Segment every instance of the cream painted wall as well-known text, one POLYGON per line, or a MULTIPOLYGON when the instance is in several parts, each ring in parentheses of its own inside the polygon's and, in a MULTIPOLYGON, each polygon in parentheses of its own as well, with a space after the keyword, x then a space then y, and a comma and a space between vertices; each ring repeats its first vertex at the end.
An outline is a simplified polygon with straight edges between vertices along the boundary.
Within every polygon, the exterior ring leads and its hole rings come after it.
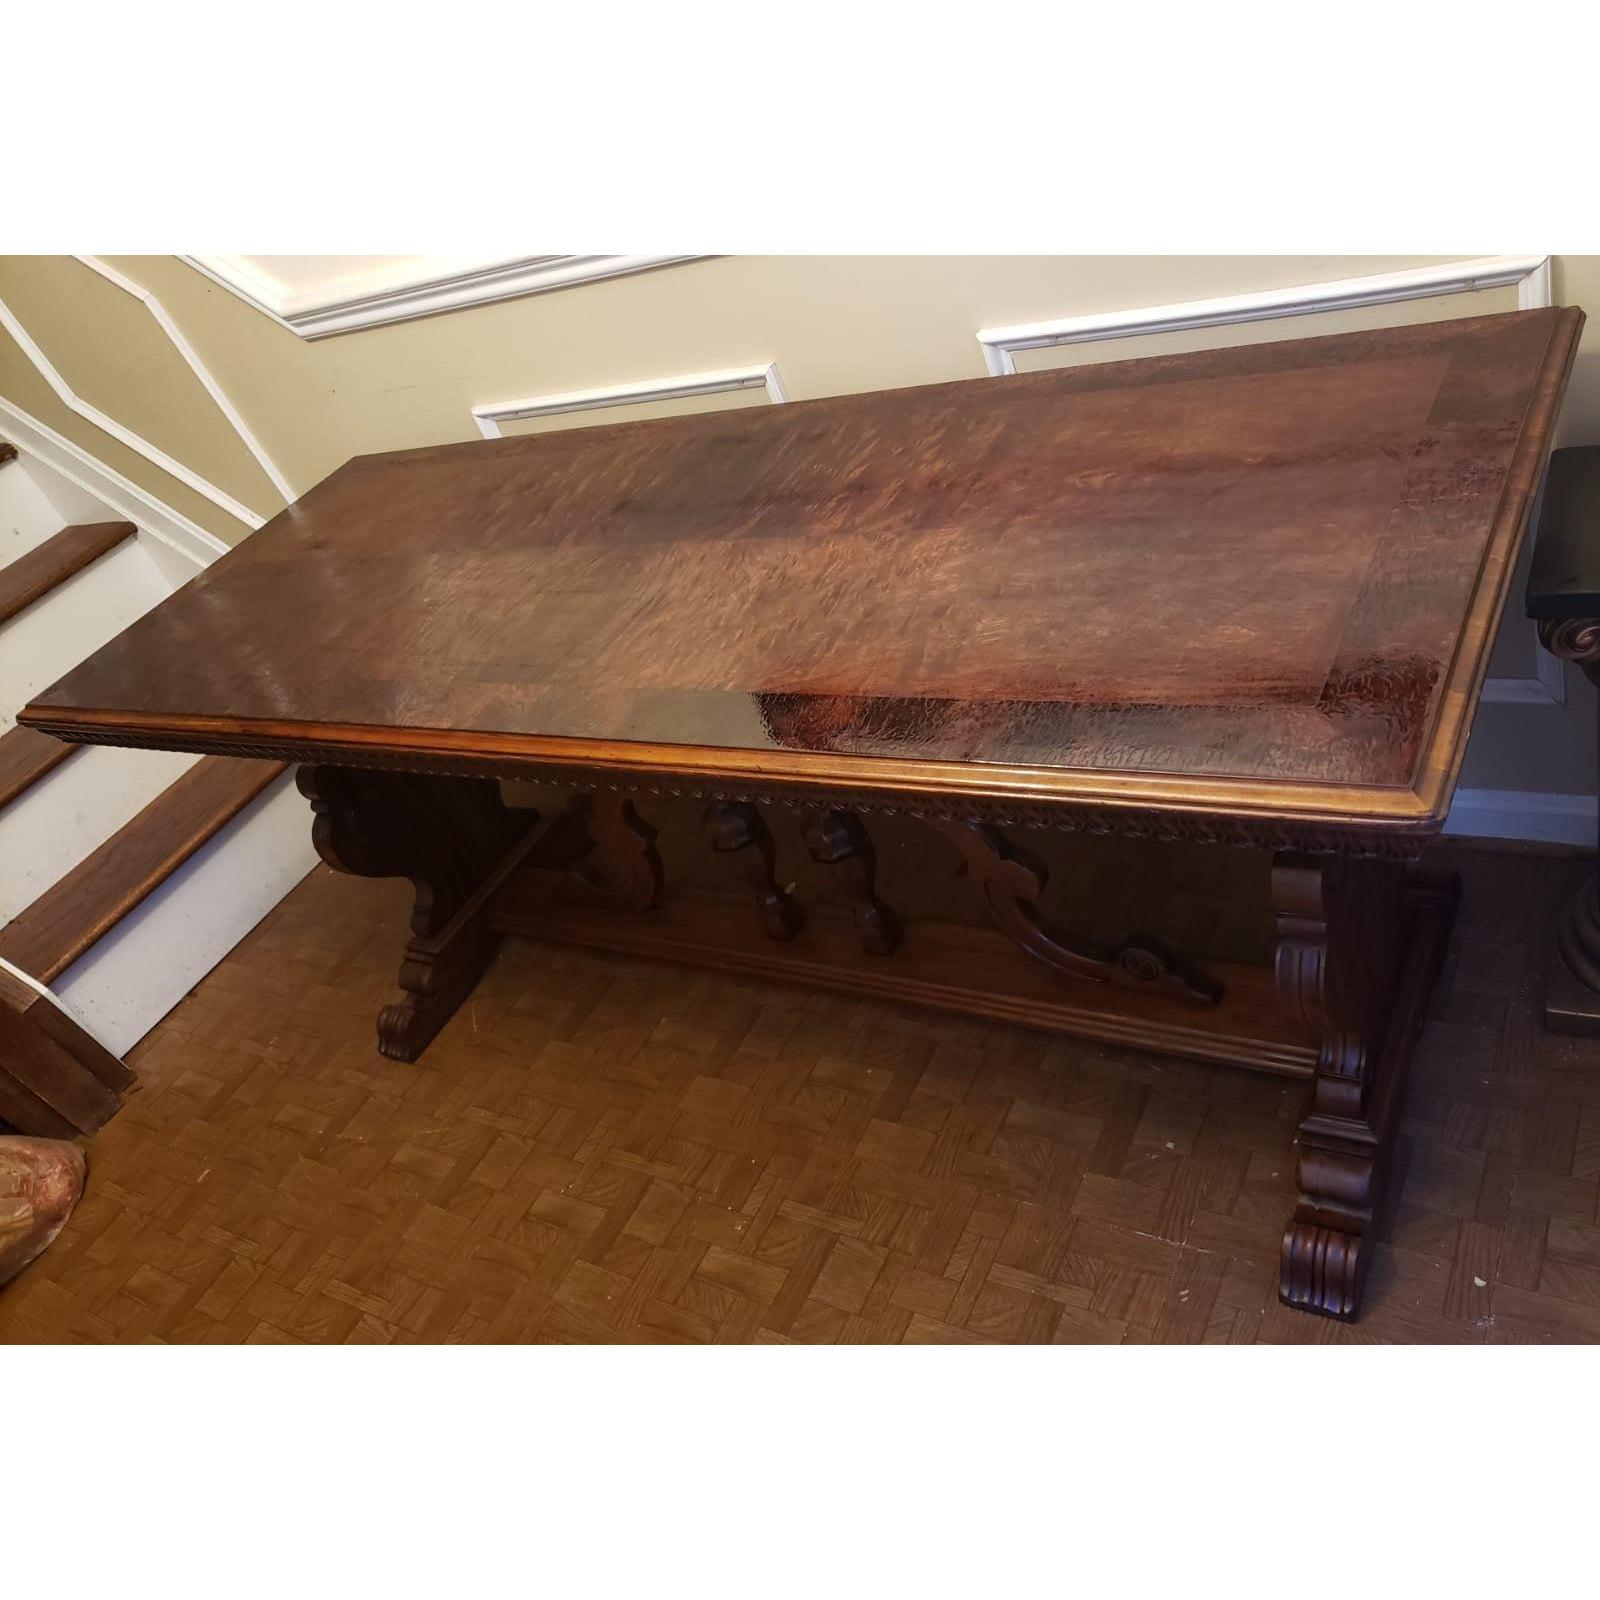
MULTIPOLYGON (((711 259, 314 341, 303 340, 175 257, 111 257, 112 264, 156 295, 292 484, 302 492, 354 455, 479 437, 469 411, 474 404, 777 361, 791 399, 984 375, 977 328, 1307 283, 1419 265, 1431 257, 740 257, 711 259)), ((0 257, 0 294, 80 395, 266 517, 283 501, 142 306, 68 257, 0 257)), ((1468 757, 1465 784, 1583 794, 1596 787, 1593 691, 1571 673, 1566 707, 1484 706, 1468 757)), ((63 406, 8 336, 0 331, 0 394, 230 543, 249 531, 224 512, 63 406)), ((1509 308, 1515 296, 1504 290, 1273 323, 1032 353, 1019 366, 1125 358, 1153 351, 1278 338, 1509 308)), ((1557 257, 1555 298, 1595 308, 1564 415, 1561 443, 1600 442, 1600 257, 1557 257)), ((508 432, 615 422, 680 409, 767 403, 759 393, 614 410, 509 427, 508 432)), ((1519 618, 1508 618, 1495 669, 1522 675, 1531 671, 1530 632, 1519 618)))

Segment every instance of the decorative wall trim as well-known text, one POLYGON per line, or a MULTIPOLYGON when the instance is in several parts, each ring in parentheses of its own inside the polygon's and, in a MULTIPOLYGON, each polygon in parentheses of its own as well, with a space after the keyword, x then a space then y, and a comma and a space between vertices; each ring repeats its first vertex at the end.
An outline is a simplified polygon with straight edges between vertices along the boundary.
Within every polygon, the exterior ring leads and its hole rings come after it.
POLYGON ((977 335, 990 375, 1015 374, 1015 354, 1019 351, 1261 321, 1516 285, 1521 310, 1551 305, 1550 257, 1542 255, 1477 258, 1393 272, 1171 304, 1100 313, 980 330, 977 335))
MULTIPOLYGON (((115 419, 79 397, 33 339, 5 301, 0 298, 0 323, 64 405, 227 513, 252 530, 261 526, 266 519, 115 419)), ((157 320, 245 442, 265 467, 259 446, 212 379, 162 308, 157 320)), ((159 302, 111 268, 87 258, 75 258, 142 301, 153 314, 159 302)), ((274 467, 269 473, 276 487, 280 480, 274 467)), ((294 498, 286 483, 281 491, 294 498)))
POLYGON ((472 407, 472 416, 485 439, 501 438, 504 423, 588 410, 760 388, 765 389, 771 403, 784 403, 788 398, 776 363, 769 362, 762 365, 635 382, 587 390, 563 392, 518 400, 489 403, 472 407))
MULTIPOLYGON (((1550 256, 1529 255, 1474 258, 1391 272, 1178 303, 1091 314, 981 330, 976 334, 990 375, 1015 375, 1015 355, 1020 351, 1278 319, 1516 285, 1519 310, 1545 307, 1554 303, 1550 256)), ((1482 699, 1489 703, 1548 705, 1566 703, 1564 665, 1540 650, 1535 634, 1535 676, 1523 678, 1490 678, 1483 684, 1482 699)))
POLYGON ((1474 788, 1458 789, 1445 824, 1446 835, 1553 843, 1587 849, 1594 848, 1600 798, 1594 795, 1553 794, 1541 792, 1474 788))
POLYGON ((302 338, 313 339, 586 283, 703 258, 691 255, 547 255, 506 258, 442 259, 435 264, 419 266, 416 259, 327 282, 315 289, 295 293, 239 256, 190 255, 179 258, 302 338))
POLYGON ((73 442, 8 401, 0 397, 0 432, 23 451, 108 506, 129 522, 176 551, 196 567, 204 567, 229 549, 226 543, 161 502, 134 483, 96 459, 73 442))
POLYGON ((148 289, 127 277, 102 259, 81 254, 75 258, 104 279, 142 303, 167 336, 191 371, 205 389, 287 504, 296 500, 296 492, 243 419, 158 298, 148 289))

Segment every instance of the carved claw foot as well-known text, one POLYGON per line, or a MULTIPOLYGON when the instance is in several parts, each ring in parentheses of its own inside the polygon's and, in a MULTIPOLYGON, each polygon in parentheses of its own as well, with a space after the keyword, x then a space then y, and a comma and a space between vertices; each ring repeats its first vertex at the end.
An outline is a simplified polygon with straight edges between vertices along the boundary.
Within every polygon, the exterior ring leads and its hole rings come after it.
POLYGON ((804 910, 792 896, 778 885, 775 877, 776 853, 771 834, 756 804, 745 802, 712 802, 704 813, 704 825, 715 852, 726 860, 736 879, 754 894, 758 919, 767 937, 785 942, 795 937, 804 925, 804 910))
POLYGON ((903 930, 896 912, 875 894, 876 859, 871 840, 860 818, 852 811, 836 808, 807 813, 804 824, 804 837, 812 861, 832 870, 844 887, 850 901, 859 938, 864 950, 877 955, 891 955, 903 940, 903 930))

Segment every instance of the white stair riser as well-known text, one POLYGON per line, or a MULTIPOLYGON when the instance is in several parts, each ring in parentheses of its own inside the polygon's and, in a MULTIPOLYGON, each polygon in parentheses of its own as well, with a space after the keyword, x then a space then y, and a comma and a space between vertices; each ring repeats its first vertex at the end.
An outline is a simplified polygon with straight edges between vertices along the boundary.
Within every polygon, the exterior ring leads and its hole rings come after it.
POLYGON ((54 510, 56 528, 72 524, 116 520, 131 520, 110 508, 85 488, 31 457, 20 457, 17 465, 28 473, 54 510))
POLYGON ((13 725, 16 711, 167 596, 173 587, 140 544, 132 537, 0 627, 0 732, 13 725))
POLYGON ((152 801, 199 758, 182 753, 85 746, 0 810, 0 924, 17 915, 152 801))
POLYGON ((315 865, 309 806, 294 787, 292 770, 272 784, 51 987, 64 1006, 113 1053, 124 1055, 222 959, 315 865))
POLYGON ((29 464, 20 459, 0 466, 0 568, 8 564, 44 542, 65 525, 63 518, 41 486, 29 464))

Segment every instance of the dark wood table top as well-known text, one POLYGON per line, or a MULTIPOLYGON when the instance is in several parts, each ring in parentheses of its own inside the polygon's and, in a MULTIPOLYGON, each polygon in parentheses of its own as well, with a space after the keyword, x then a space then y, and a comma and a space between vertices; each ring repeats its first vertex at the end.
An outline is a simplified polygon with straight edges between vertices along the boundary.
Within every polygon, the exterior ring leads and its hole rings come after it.
POLYGON ((21 720, 66 738, 502 774, 524 769, 670 777, 711 786, 786 786, 1300 819, 1426 830, 1446 812, 1480 681, 1582 321, 1574 309, 1546 310, 363 457, 352 461, 33 702, 21 720))

